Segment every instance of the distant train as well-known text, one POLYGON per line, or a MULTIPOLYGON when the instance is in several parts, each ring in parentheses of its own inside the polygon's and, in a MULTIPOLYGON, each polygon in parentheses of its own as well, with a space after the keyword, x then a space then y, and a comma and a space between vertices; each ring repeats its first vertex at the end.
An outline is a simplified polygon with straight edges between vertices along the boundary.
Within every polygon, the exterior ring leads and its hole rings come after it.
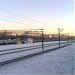
POLYGON ((0 45, 4 45, 11 44, 29 44, 33 43, 33 39, 31 38, 26 39, 28 40, 23 40, 15 39, 11 40, 13 39, 8 39, 0 40, 0 45))
POLYGON ((7 40, 0 40, 0 45, 4 45, 11 44, 16 44, 17 40, 15 39, 13 40, 9 39, 7 40))

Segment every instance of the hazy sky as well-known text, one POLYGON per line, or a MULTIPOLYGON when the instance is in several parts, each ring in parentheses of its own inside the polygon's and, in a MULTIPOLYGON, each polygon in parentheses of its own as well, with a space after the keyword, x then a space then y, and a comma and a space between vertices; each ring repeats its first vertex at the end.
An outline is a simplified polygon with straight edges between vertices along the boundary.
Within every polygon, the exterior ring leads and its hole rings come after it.
POLYGON ((74 20, 73 21, 74 15, 74 0, 0 0, 0 29, 11 29, 9 30, 14 29, 26 29, 31 28, 29 29, 36 28, 36 29, 39 28, 37 29, 44 28, 45 30, 45 32, 52 33, 57 33, 57 28, 62 28, 64 29, 63 33, 74 33, 74 27, 75 27, 73 22, 74 20))

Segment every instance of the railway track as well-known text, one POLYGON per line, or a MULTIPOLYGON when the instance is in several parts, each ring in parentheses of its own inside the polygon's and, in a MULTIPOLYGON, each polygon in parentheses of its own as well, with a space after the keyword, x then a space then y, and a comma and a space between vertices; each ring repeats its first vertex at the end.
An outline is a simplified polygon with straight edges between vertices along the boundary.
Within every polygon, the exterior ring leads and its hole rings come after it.
MULTIPOLYGON (((19 48, 9 49, 5 50, 1 50, 0 52, 0 56, 3 55, 15 53, 25 51, 33 50, 38 48, 42 48, 41 45, 37 45, 35 46, 25 47, 19 48)), ((58 43, 54 43, 52 44, 45 44, 44 47, 48 47, 56 45, 58 45, 58 43)), ((63 44, 63 43, 62 42, 62 44, 63 44)))
MULTIPOLYGON (((10 52, 9 49, 7 50, 0 51, 0 56, 4 55, 3 56, 10 54, 16 53, 20 52, 18 53, 31 50, 36 50, 38 47, 38 49, 41 48, 41 45, 35 45, 37 46, 24 47, 20 48, 10 49, 10 52), (16 50, 16 51, 15 52, 15 50, 16 50), (1 53, 2 52, 4 53, 1 53)), ((59 49, 59 47, 58 47, 44 51, 42 51, 30 54, 19 57, 8 60, 7 60, 0 62, 0 66, 6 64, 17 61, 23 59, 27 58, 38 55, 39 54, 45 53, 49 51, 53 51, 57 49, 59 49)), ((59 45, 57 43, 53 44, 55 43, 51 44, 45 44, 45 47, 54 46, 55 45, 59 45)), ((63 45, 61 48, 64 47, 63 45)), ((63 42, 62 44, 64 44, 63 42)), ((65 46, 67 46, 66 44, 65 46)))

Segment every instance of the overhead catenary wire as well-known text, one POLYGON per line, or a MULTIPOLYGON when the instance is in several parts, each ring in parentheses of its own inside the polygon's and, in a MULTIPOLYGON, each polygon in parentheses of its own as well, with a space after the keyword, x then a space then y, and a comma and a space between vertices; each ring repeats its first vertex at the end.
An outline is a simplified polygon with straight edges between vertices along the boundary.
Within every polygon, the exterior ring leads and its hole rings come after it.
MULTIPOLYGON (((29 23, 31 24, 26 24, 24 23, 25 24, 21 23, 24 25, 29 25, 33 27, 37 27, 36 28, 38 27, 38 29, 43 28, 41 29, 46 29, 47 28, 48 30, 47 25, 50 25, 48 24, 42 23, 42 22, 34 19, 21 14, 13 12, 7 9, 1 8, 0 6, 0 12, 7 13, 12 16, 15 17, 13 16, 18 17, 14 19, 18 19, 17 18, 19 19, 17 20, 25 18, 29 19, 29 21, 25 21, 25 19, 21 21, 24 22, 29 23), (32 22, 36 22, 37 23, 32 23, 32 22), (32 26, 32 24, 33 24, 33 25, 32 26), (35 25, 37 26, 34 26, 35 25)), ((51 27, 48 29, 52 28, 54 27, 51 27)), ((5 18, 4 17, 4 19, 5 19, 5 18)), ((24 27, 24 29, 25 29, 25 28, 24 27)))
MULTIPOLYGON (((27 17, 23 15, 16 13, 13 12, 2 8, 0 8, 0 12, 3 12, 8 13, 12 15, 17 16, 20 18, 26 17, 25 18, 29 19, 29 20, 34 22, 34 20, 37 24, 44 25, 45 26, 47 24, 41 24, 43 23, 40 24, 40 21, 35 20, 29 17, 27 17), (37 22, 38 22, 39 23, 37 23, 37 22)), ((24 19, 24 21, 25 21, 25 20, 24 19)))
MULTIPOLYGON (((0 19, 1 20, 7 21, 11 22, 24 25, 32 26, 31 24, 27 24, 19 22, 17 22, 12 20, 1 18, 0 19)), ((37 26, 33 26, 35 27, 37 27, 37 26)), ((39 27, 40 26, 38 26, 38 27, 39 27)))
MULTIPOLYGON (((0 16, 2 16, 13 19, 21 21, 28 24, 32 24, 33 26, 33 23, 25 21, 23 21, 19 19, 11 17, 10 17, 0 14, 0 16)), ((38 25, 36 24, 35 24, 36 26, 38 25)), ((13 21, 12 20, 12 22, 13 22, 13 21)), ((17 23, 17 22, 16 21, 16 23, 17 23)), ((22 22, 22 24, 23 24, 23 23, 22 22)))

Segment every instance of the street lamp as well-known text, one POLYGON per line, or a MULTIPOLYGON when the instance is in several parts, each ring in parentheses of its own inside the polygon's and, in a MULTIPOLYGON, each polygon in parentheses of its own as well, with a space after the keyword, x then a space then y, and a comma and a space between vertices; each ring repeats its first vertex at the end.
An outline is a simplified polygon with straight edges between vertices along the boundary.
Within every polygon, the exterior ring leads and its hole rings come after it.
POLYGON ((58 32, 59 44, 59 49, 60 47, 60 32, 61 32, 65 29, 62 29, 58 28, 58 32))
POLYGON ((41 32, 42 38, 41 36, 42 46, 42 51, 44 48, 44 29, 29 29, 30 31, 34 30, 32 31, 36 31, 36 30, 40 32, 41 32))
POLYGON ((40 29, 42 30, 42 51, 44 48, 44 29, 40 29))
POLYGON ((42 39, 41 37, 42 45, 42 50, 44 50, 44 29, 32 29, 35 30, 42 30, 39 32, 42 32, 42 39))

